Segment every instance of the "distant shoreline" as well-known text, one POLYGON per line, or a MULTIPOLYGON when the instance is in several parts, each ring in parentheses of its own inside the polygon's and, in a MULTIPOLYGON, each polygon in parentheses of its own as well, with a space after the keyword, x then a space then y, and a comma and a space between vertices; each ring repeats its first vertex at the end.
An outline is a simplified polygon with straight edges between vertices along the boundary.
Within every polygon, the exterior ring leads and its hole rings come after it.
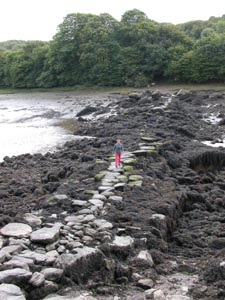
POLYGON ((225 91, 225 84, 220 83, 200 84, 179 84, 161 83, 153 86, 139 88, 133 87, 100 87, 96 86, 92 87, 79 86, 69 87, 45 88, 17 89, 0 89, 0 94, 21 94, 26 93, 24 94, 33 93, 54 93, 75 92, 76 94, 99 93, 118 93, 125 94, 135 90, 139 91, 148 89, 153 90, 170 91, 182 89, 185 90, 199 91, 201 90, 208 91, 206 90, 217 91, 225 91))

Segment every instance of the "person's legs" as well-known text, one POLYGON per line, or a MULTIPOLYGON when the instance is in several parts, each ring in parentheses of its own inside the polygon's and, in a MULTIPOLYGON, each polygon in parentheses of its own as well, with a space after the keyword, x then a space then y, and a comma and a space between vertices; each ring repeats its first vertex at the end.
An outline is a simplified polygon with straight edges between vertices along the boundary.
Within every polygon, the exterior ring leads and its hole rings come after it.
POLYGON ((121 154, 123 153, 119 152, 121 153, 117 153, 119 154, 118 157, 118 165, 122 164, 121 163, 121 154))
POLYGON ((116 152, 115 155, 115 166, 118 167, 119 161, 119 154, 121 153, 116 152))

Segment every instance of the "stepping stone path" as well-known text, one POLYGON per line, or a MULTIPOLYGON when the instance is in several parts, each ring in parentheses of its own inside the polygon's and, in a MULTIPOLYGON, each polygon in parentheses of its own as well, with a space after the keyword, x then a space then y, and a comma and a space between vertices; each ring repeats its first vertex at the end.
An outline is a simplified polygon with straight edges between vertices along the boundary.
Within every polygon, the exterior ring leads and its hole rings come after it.
MULTIPOLYGON (((152 140, 145 139, 141 145, 140 149, 133 152, 124 152, 122 158, 122 165, 117 169, 112 161, 107 169, 95 175, 95 180, 99 183, 98 190, 87 190, 86 193, 90 195, 89 200, 71 199, 71 205, 76 209, 72 215, 62 214, 63 220, 57 221, 57 214, 55 223, 47 224, 42 223, 42 220, 38 213, 24 215, 24 223, 9 223, 0 230, 0 261, 4 267, 0 273, 0 294, 9 294, 5 299, 14 299, 10 294, 10 287, 18 300, 25 299, 20 289, 28 286, 31 292, 30 299, 33 293, 44 291, 42 295, 46 295, 46 291, 56 292, 59 288, 58 283, 64 274, 69 275, 76 282, 82 283, 88 279, 87 276, 99 271, 99 266, 104 266, 105 260, 105 255, 96 247, 106 242, 113 251, 125 254, 134 247, 134 239, 129 236, 118 235, 114 236, 112 232, 113 224, 104 219, 104 215, 107 215, 107 208, 114 203, 118 203, 123 201, 122 192, 126 186, 142 186, 144 178, 140 175, 137 176, 133 166, 137 160, 137 157, 149 155, 156 150, 155 146, 147 144, 152 140), (3 247, 6 243, 8 247, 3 247)), ((147 253, 141 253, 137 259, 139 261, 147 260, 149 267, 151 260, 151 256, 147 253)), ((68 195, 53 195, 53 198, 61 201, 68 200, 68 195)))

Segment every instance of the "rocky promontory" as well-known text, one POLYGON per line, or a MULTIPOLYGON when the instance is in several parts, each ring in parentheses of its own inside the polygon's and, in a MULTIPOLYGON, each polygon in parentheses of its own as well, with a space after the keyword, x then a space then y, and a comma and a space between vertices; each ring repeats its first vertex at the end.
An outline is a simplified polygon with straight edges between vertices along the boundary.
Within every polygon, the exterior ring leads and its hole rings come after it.
POLYGON ((146 90, 131 93, 128 95, 110 94, 112 101, 104 105, 89 105, 77 114, 75 135, 91 137, 66 143, 62 148, 53 153, 39 154, 26 154, 15 157, 5 157, 0 167, 0 299, 13 300, 31 300, 46 299, 65 300, 69 299, 84 300, 113 300, 132 299, 185 300, 198 299, 207 300, 224 299, 225 295, 225 226, 225 196, 225 153, 223 147, 225 111, 225 92, 204 91, 200 92, 186 92, 182 91, 166 92, 146 90), (114 168, 112 149, 117 137, 123 142, 125 150, 120 168, 114 168))

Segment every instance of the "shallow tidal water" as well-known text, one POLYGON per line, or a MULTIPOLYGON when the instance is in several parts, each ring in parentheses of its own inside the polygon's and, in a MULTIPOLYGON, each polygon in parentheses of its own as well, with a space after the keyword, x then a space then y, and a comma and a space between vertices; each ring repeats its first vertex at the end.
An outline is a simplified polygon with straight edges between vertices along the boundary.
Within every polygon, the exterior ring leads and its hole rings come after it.
POLYGON ((76 114, 93 100, 91 97, 73 95, 62 93, 36 93, 34 94, 14 94, 0 95, 0 161, 2 161, 5 156, 12 156, 27 153, 33 154, 38 152, 43 154, 49 151, 54 151, 68 141, 81 138, 81 137, 74 135, 72 129, 62 125, 69 120, 74 121, 76 114))

